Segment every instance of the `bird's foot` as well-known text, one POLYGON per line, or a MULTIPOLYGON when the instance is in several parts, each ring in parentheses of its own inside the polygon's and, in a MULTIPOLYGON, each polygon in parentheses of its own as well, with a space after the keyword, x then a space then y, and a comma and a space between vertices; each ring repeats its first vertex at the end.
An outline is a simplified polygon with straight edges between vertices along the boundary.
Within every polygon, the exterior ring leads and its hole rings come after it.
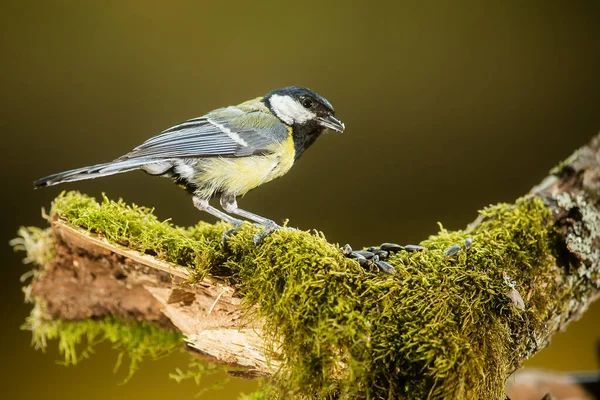
POLYGON ((279 225, 273 221, 270 221, 264 225, 263 226, 263 230, 257 234, 254 235, 254 244, 257 245, 267 236, 272 232, 276 230, 282 229, 287 230, 296 230, 295 228, 287 227, 283 227, 279 225))
POLYGON ((230 229, 223 232, 222 234, 221 243, 223 247, 227 247, 227 242, 230 236, 239 230, 239 229, 243 223, 244 222, 240 220, 236 220, 235 224, 234 222, 234 227, 230 229))
POLYGON ((281 228, 280 226, 273 221, 270 221, 264 225, 263 226, 263 230, 260 232, 254 235, 254 244, 257 245, 268 235, 272 232, 276 230, 281 228))

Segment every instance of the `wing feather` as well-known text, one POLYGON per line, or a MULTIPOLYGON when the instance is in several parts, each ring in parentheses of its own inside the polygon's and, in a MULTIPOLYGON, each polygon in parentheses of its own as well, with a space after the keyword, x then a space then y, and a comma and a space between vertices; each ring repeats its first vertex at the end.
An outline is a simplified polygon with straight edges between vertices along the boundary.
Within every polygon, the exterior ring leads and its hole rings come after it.
POLYGON ((135 159, 139 158, 150 159, 180 158, 221 156, 228 157, 240 157, 267 152, 273 143, 280 142, 287 138, 287 127, 273 115, 260 108, 255 108, 249 112, 238 107, 228 107, 213 111, 205 116, 193 119, 174 126, 151 138, 120 159, 135 159))

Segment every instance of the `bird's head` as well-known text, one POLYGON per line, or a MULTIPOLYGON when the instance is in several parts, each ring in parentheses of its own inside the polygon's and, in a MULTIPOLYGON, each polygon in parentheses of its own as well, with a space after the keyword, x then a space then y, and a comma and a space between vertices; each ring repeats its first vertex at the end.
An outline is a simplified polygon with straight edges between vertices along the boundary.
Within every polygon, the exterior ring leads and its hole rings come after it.
POLYGON ((320 133, 326 129, 331 129, 339 132, 343 132, 345 127, 343 123, 334 117, 335 112, 332 105, 328 100, 307 88, 295 86, 291 86, 275 90, 265 96, 264 101, 271 111, 283 122, 288 125, 309 128, 304 130, 314 130, 320 133))

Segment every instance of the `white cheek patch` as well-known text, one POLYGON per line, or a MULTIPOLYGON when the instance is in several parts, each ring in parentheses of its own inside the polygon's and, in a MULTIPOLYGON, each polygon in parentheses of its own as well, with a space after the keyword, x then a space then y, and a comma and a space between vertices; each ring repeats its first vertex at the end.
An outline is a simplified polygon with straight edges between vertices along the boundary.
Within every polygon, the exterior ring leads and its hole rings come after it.
POLYGON ((289 96, 283 96, 275 94, 271 96, 270 101, 271 106, 277 117, 289 125, 296 123, 303 123, 316 117, 316 114, 306 109, 295 99, 289 96))

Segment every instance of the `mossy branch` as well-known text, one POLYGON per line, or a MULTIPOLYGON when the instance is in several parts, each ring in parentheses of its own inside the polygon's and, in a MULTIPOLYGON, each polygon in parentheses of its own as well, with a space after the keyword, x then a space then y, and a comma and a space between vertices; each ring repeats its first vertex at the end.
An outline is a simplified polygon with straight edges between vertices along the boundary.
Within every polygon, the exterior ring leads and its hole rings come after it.
POLYGON ((154 322, 166 328, 181 331, 188 346, 219 361, 246 368, 249 375, 273 375, 271 394, 303 397, 503 399, 504 380, 527 358, 548 344, 553 334, 581 315, 600 292, 600 135, 552 171, 550 176, 514 204, 500 204, 483 209, 474 223, 464 230, 451 232, 444 229, 420 243, 427 250, 416 253, 401 251, 388 258, 397 271, 391 276, 364 269, 343 255, 338 245, 328 243, 321 233, 277 230, 256 248, 251 241, 256 228, 248 224, 222 248, 220 238, 227 225, 202 223, 190 228, 176 227, 166 221, 158 221, 149 209, 103 199, 102 203, 74 192, 61 195, 52 205, 50 230, 24 229, 19 244, 28 250, 28 258, 41 265, 26 293, 36 302, 35 321, 70 320, 116 316, 154 322), (466 238, 472 238, 473 244, 450 257, 444 252, 451 246, 465 243, 466 238))

